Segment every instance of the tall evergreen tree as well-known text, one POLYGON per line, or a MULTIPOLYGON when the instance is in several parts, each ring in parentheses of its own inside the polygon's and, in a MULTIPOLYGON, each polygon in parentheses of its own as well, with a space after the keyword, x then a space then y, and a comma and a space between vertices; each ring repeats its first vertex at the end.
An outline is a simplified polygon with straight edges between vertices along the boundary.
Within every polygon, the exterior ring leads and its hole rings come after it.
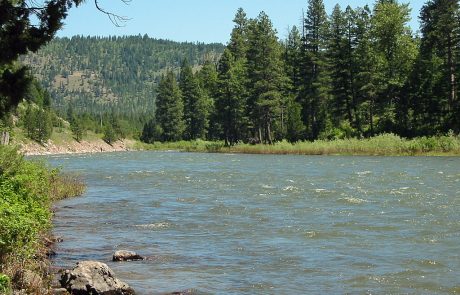
POLYGON ((459 72, 458 64, 460 56, 460 10, 458 0, 430 0, 422 8, 420 16, 421 24, 421 39, 419 59, 417 63, 417 69, 420 74, 416 76, 416 87, 417 92, 412 103, 414 109, 416 125, 425 133, 430 130, 446 132, 448 128, 453 128, 458 132, 460 128, 460 108, 457 83, 459 72))
POLYGON ((326 55, 329 32, 329 27, 328 20, 322 0, 309 0, 308 7, 304 21, 303 51, 303 55, 305 70, 303 74, 304 78, 302 89, 301 103, 303 108, 303 115, 308 134, 308 139, 316 139, 320 133, 325 128, 327 118, 326 113, 326 109, 330 96, 328 66, 328 60, 326 55))
POLYGON ((159 127, 161 135, 160 141, 176 141, 182 139, 182 136, 185 129, 184 116, 184 107, 181 92, 176 80, 174 72, 170 71, 161 79, 156 100, 155 120, 159 127))
POLYGON ((280 107, 287 81, 284 71, 284 67, 282 59, 282 48, 276 35, 276 31, 273 27, 272 23, 268 16, 262 11, 257 18, 249 24, 248 35, 247 71, 249 82, 251 86, 249 90, 250 96, 249 115, 253 125, 256 137, 261 141, 272 144, 274 137, 274 127, 278 122, 274 121, 280 119, 280 107))
POLYGON ((233 21, 235 25, 232 31, 230 41, 227 47, 230 51, 236 60, 243 59, 246 57, 247 45, 247 29, 249 24, 249 20, 247 18, 246 14, 242 8, 238 8, 237 12, 233 21))
POLYGON ((242 59, 236 60, 230 50, 226 48, 220 60, 218 71, 218 94, 215 106, 216 108, 217 120, 222 129, 222 137, 225 141, 225 145, 233 145, 240 140, 244 139, 246 133, 247 123, 247 119, 245 115, 246 100, 245 99, 245 71, 242 59))
POLYGON ((201 89, 197 79, 194 74, 192 68, 186 59, 182 63, 179 81, 179 85, 181 90, 184 103, 184 116, 186 127, 184 135, 185 138, 190 140, 199 139, 205 139, 206 137, 207 129, 209 125, 209 103, 201 89))
POLYGON ((207 106, 209 120, 207 134, 207 139, 218 139, 219 135, 220 127, 217 120, 216 108, 215 107, 216 102, 218 93, 218 73, 216 64, 207 60, 197 75, 198 83, 207 106))
MULTIPOLYGON (((417 54, 417 49, 407 22, 410 20, 410 10, 408 4, 400 4, 394 0, 380 0, 374 7, 374 13, 371 21, 372 25, 371 32, 375 40, 373 47, 373 53, 376 57, 376 60, 379 73, 377 75, 381 87, 378 92, 374 113, 378 116, 377 126, 379 132, 396 132, 398 119, 396 116, 398 109, 403 109, 403 106, 408 105, 403 101, 407 98, 402 96, 403 88, 406 82, 417 54)), ((400 123, 408 120, 401 120, 406 112, 399 114, 400 123)))
POLYGON ((291 85, 290 89, 291 94, 297 97, 302 84, 302 71, 301 67, 302 63, 302 37, 297 27, 295 25, 289 32, 288 37, 285 43, 284 62, 286 74, 290 81, 291 85))

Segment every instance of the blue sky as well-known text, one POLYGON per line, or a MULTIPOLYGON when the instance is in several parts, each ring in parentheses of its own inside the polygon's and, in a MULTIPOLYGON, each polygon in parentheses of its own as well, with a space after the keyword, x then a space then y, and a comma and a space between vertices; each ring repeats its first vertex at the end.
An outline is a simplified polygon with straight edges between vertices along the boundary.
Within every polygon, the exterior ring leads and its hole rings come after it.
MULTIPOLYGON (((180 41, 220 42, 226 44, 233 26, 232 21, 237 9, 241 6, 246 12, 249 18, 256 17, 260 11, 265 11, 269 16, 278 32, 279 38, 286 38, 288 27, 300 24, 302 9, 307 10, 307 0, 162 0, 132 0, 129 5, 125 5, 119 0, 100 0, 100 5, 109 11, 130 18, 124 27, 115 27, 108 18, 96 9, 92 0, 87 0, 85 4, 70 11, 63 30, 59 31, 58 36, 89 35, 94 36, 127 35, 147 34, 151 37, 180 41)), ((324 0, 328 15, 332 10, 333 6, 338 2, 343 9, 349 4, 353 7, 373 4, 375 0, 324 0)), ((412 20, 410 24, 415 32, 418 28, 418 17, 420 9, 423 4, 424 0, 413 0, 409 2, 412 9, 412 20)))

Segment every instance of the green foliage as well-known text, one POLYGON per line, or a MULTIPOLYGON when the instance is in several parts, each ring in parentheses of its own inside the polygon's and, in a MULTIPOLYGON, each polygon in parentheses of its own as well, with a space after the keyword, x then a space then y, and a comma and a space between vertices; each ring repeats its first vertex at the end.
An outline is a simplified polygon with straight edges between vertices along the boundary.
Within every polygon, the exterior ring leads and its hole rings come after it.
POLYGON ((287 128, 286 139, 290 142, 296 142, 300 140, 303 136, 305 130, 305 126, 304 126, 302 121, 301 114, 302 108, 300 104, 292 100, 289 102, 287 112, 287 124, 286 122, 287 128))
POLYGON ((8 294, 10 291, 11 293, 10 283, 11 285, 10 279, 8 276, 1 273, 0 274, 0 294, 8 294))
POLYGON ((193 73, 192 67, 190 65, 187 60, 184 60, 180 70, 179 86, 181 91, 184 104, 184 113, 185 127, 184 138, 190 140, 201 139, 205 139, 208 127, 209 127, 209 104, 206 100, 205 94, 200 87, 198 79, 193 73))
POLYGON ((104 129, 104 133, 103 138, 104 141, 111 145, 113 143, 117 140, 118 140, 118 138, 114 128, 112 124, 107 124, 104 129))
POLYGON ((152 140, 167 141, 176 141, 182 139, 183 133, 185 129, 184 115, 184 106, 181 92, 173 72, 169 71, 162 79, 160 83, 158 96, 156 102, 155 120, 159 127, 156 127, 154 134, 157 134, 161 132, 160 138, 155 138, 152 140))
POLYGON ((82 123, 80 119, 76 117, 73 117, 70 121, 70 128, 74 137, 76 141, 80 142, 83 138, 84 129, 82 125, 82 123))
MULTIPOLYGON (((25 161, 22 156, 17 153, 16 149, 3 146, 0 149, 0 247, 0 263, 7 254, 12 254, 22 257, 28 257, 33 254, 39 235, 49 228, 51 215, 50 208, 50 201, 56 198, 61 198, 65 195, 70 195, 69 190, 64 194, 63 187, 67 187, 70 182, 67 178, 62 178, 58 175, 58 171, 48 169, 45 165, 35 162, 25 161)), ((83 192, 72 188, 71 192, 77 194, 83 192)))
POLYGON ((44 143, 51 137, 53 130, 53 125, 52 114, 50 110, 44 109, 32 104, 27 104, 26 111, 24 115, 23 122, 28 137, 40 143, 44 143))

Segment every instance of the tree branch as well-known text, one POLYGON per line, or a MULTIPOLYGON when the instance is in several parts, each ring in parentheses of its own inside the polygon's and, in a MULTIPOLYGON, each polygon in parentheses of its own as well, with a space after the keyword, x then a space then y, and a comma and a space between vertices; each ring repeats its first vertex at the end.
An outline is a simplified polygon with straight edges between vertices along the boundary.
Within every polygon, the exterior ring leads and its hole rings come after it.
MULTIPOLYGON (((121 27, 125 26, 125 23, 131 19, 124 16, 121 16, 108 11, 101 7, 98 0, 94 0, 95 5, 98 10, 107 15, 112 23, 117 27, 121 27)), ((129 3, 133 0, 121 0, 124 4, 129 5, 129 3)))

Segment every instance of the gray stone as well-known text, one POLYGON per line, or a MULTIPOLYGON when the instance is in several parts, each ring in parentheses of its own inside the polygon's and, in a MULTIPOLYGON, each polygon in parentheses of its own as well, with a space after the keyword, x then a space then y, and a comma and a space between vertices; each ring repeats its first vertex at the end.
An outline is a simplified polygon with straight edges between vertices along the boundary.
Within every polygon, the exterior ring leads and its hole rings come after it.
POLYGON ((54 288, 56 289, 52 289, 51 292, 52 295, 67 295, 69 294, 67 290, 64 288, 54 288))
POLYGON ((62 287, 66 289, 70 293, 74 295, 130 295, 135 294, 133 289, 129 287, 129 285, 116 278, 113 272, 106 264, 94 261, 83 261, 78 263, 76 267, 71 270, 67 270, 62 274, 60 282, 62 287))
POLYGON ((144 257, 141 256, 136 253, 137 252, 122 250, 118 250, 120 251, 116 251, 113 255, 113 261, 129 261, 140 260, 144 260, 144 257))

